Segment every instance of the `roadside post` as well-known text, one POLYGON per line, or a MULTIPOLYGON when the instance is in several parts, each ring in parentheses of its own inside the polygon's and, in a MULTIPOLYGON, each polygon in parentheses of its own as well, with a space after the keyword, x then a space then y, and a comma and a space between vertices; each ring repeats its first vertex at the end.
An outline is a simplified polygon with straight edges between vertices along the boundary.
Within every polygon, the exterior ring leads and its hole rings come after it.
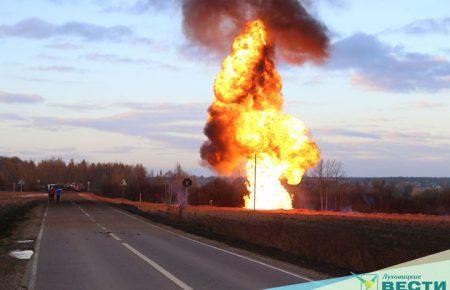
POLYGON ((184 178, 182 184, 184 188, 184 216, 186 220, 186 215, 187 215, 186 211, 188 203, 188 186, 189 188, 192 184, 192 180, 189 178, 184 178))
POLYGON ((90 192, 90 181, 87 181, 87 192, 90 192))
POLYGON ((122 179, 121 183, 122 189, 122 197, 124 200, 125 196, 125 186, 127 186, 127 183, 125 179, 122 179))
POLYGON ((25 183, 23 179, 21 179, 18 183, 20 186, 20 192, 23 192, 23 186, 25 183))
POLYGON ((184 191, 185 198, 184 203, 187 207, 188 195, 187 189, 192 185, 192 180, 189 178, 185 178, 182 183, 183 186, 185 190, 184 191))
POLYGON ((141 204, 142 200, 142 194, 140 191, 139 196, 139 201, 141 204))

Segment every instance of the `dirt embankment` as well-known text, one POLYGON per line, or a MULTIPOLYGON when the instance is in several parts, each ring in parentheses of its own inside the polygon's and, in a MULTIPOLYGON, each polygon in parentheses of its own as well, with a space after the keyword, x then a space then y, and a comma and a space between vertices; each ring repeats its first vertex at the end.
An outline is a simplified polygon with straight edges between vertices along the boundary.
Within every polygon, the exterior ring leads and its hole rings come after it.
POLYGON ((134 202, 126 200, 106 198, 84 193, 84 197, 114 204, 148 217, 156 221, 172 225, 194 233, 235 242, 240 242, 257 250, 299 261, 305 261, 313 265, 323 265, 342 271, 368 272, 445 250, 450 248, 450 217, 418 215, 403 215, 335 213, 329 212, 324 213, 305 211, 252 211, 236 208, 223 208, 204 206, 190 206, 185 213, 181 214, 175 210, 169 210, 166 205, 134 202))
POLYGON ((0 192, 0 239, 8 236, 14 228, 17 223, 24 220, 26 215, 28 211, 41 202, 46 200, 46 195, 42 193, 24 192, 0 192))
POLYGON ((0 192, 0 287, 2 289, 24 289, 24 284, 23 277, 29 260, 20 260, 9 255, 12 250, 33 250, 35 241, 40 225, 46 199, 46 194, 23 192, 25 193, 0 192))

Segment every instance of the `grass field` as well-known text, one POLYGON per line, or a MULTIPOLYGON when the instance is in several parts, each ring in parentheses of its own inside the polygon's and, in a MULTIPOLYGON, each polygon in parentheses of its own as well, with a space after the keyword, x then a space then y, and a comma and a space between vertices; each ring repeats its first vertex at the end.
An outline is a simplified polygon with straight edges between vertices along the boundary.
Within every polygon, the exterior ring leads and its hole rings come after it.
POLYGON ((206 206, 189 206, 185 214, 181 214, 175 210, 169 210, 167 205, 135 202, 127 200, 106 198, 84 193, 85 197, 127 207, 127 209, 141 213, 154 220, 177 226, 189 231, 255 246, 258 250, 283 255, 299 261, 306 261, 314 265, 321 265, 343 271, 367 272, 421 257, 450 248, 450 217, 444 216, 344 213, 304 211, 300 210, 288 211, 253 211, 237 208, 222 208, 206 206))

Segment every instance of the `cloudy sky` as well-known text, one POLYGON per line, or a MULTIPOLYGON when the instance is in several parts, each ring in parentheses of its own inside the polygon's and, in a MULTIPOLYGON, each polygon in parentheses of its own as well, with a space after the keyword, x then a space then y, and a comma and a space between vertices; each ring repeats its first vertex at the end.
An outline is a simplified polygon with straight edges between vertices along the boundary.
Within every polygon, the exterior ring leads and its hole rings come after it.
MULTIPOLYGON (((86 158, 92 161, 121 161, 129 163, 142 163, 150 169, 171 168, 178 161, 191 172, 207 174, 208 170, 200 166, 198 150, 204 138, 202 131, 206 116, 206 110, 212 98, 212 85, 224 55, 210 55, 192 45, 183 34, 181 9, 177 1, 151 0, 108 1, 92 0, 0 0, 0 155, 13 156, 36 160, 53 156, 78 160, 86 158)), ((348 176, 450 176, 450 2, 446 0, 400 0, 394 1, 304 0, 307 10, 328 27, 331 38, 331 56, 324 65, 307 64, 302 66, 278 65, 282 77, 286 111, 305 121, 324 158, 338 159, 344 163, 348 176)))

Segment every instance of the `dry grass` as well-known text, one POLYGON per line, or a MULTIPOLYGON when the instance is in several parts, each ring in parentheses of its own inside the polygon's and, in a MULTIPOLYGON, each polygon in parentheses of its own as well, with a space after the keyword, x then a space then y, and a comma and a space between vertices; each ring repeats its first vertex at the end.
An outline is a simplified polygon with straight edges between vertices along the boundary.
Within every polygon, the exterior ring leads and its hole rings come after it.
POLYGON ((6 205, 10 204, 21 203, 33 200, 44 200, 48 197, 46 193, 32 192, 14 192, 0 191, 0 205, 6 205))
POLYGON ((406 215, 318 212, 297 210, 291 211, 254 211, 237 208, 222 208, 206 206, 189 206, 185 215, 181 215, 174 211, 169 211, 167 205, 133 202, 128 200, 105 198, 83 193, 84 197, 115 204, 133 206, 156 220, 192 228, 201 233, 218 235, 233 240, 242 241, 266 249, 273 249, 313 263, 328 265, 341 269, 363 272, 371 271, 403 262, 448 249, 450 238, 450 218, 446 216, 406 215))
POLYGON ((42 193, 28 192, 0 192, 0 239, 8 235, 13 228, 15 223, 21 220, 26 214, 38 201, 46 200, 47 195, 42 193))

